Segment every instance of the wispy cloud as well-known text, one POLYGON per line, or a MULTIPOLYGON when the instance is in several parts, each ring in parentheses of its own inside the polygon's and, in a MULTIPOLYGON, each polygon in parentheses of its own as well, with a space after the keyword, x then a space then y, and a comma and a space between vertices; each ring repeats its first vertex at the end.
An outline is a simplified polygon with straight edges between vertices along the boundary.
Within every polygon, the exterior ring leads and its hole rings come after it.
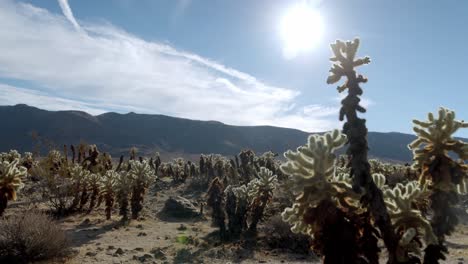
POLYGON ((60 6, 65 17, 70 21, 77 31, 81 31, 81 28, 77 22, 69 5, 68 0, 58 0, 58 2, 60 6))
POLYGON ((74 108, 98 113, 108 110, 132 111, 146 113, 158 113, 203 120, 217 120, 231 124, 242 125, 273 125, 297 128, 309 131, 320 131, 338 127, 336 120, 337 109, 314 104, 309 106, 299 107, 295 105, 299 92, 293 89, 271 85, 248 74, 192 53, 178 50, 166 44, 144 40, 109 24, 87 23, 75 19, 67 1, 59 0, 66 19, 62 16, 28 4, 5 0, 0 2, 0 40, 0 77, 24 80, 34 83, 34 87, 40 87, 41 92, 17 87, 3 85, 0 90, 0 104, 24 102, 50 109, 59 109, 74 108))

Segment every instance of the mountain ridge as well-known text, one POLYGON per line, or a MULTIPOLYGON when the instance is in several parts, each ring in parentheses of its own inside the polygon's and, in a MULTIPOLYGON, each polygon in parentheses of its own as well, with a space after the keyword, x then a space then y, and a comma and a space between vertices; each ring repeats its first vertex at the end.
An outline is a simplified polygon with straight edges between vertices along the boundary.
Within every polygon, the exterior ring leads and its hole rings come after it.
MULTIPOLYGON (((33 135, 43 140, 47 139, 54 142, 56 147, 83 142, 95 144, 103 151, 116 155, 127 154, 130 147, 135 146, 145 155, 151 154, 157 151, 164 153, 176 153, 190 155, 214 153, 225 155, 234 155, 244 149, 251 149, 257 153, 265 152, 270 150, 280 154, 289 149, 295 149, 306 142, 307 137, 310 133, 296 129, 268 126, 238 126, 228 125, 218 121, 204 121, 160 115, 128 113, 124 114, 110 112, 97 115, 92 115, 83 111, 70 110, 50 111, 22 104, 12 106, 0 106, 0 120, 2 120, 3 134, 0 140, 0 151, 7 151, 12 148, 21 151, 31 151, 36 147, 38 141, 33 139, 33 135)), ((414 140, 416 136, 397 132, 369 132, 368 138, 370 150, 369 155, 386 160, 391 160, 405 162, 411 161, 412 154, 407 148, 407 144, 414 140)))

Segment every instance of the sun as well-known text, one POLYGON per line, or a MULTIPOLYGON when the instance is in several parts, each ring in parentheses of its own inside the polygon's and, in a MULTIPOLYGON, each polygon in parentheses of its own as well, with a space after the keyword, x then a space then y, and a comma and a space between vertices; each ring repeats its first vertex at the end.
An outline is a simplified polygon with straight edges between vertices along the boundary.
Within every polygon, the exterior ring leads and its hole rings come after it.
POLYGON ((315 47, 322 37, 324 28, 322 18, 317 10, 314 9, 305 3, 301 3, 289 8, 281 20, 280 25, 280 34, 284 44, 284 55, 289 58, 295 57, 300 53, 309 51, 315 47))

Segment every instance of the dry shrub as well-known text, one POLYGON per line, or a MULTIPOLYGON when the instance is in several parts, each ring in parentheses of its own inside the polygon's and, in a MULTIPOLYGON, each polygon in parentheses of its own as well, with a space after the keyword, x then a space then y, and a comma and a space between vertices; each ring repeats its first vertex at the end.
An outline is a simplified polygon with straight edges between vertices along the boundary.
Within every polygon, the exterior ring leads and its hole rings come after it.
POLYGON ((56 259, 64 257, 70 253, 70 244, 65 232, 50 218, 46 214, 31 210, 11 216, 0 221, 0 263, 28 263, 34 261, 56 259))
POLYGON ((308 254, 312 253, 310 249, 311 245, 311 239, 309 236, 301 234, 295 234, 290 230, 291 226, 287 223, 282 220, 280 215, 275 215, 270 218, 265 222, 264 227, 264 233, 269 234, 267 241, 266 241, 271 248, 284 249, 294 253, 303 254, 308 254))

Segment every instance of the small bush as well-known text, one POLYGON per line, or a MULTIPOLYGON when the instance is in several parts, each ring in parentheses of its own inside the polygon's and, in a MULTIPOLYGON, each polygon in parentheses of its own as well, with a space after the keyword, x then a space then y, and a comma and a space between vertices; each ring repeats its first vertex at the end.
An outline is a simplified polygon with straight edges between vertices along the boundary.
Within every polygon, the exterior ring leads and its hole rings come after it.
POLYGON ((303 234, 296 234, 291 231, 291 226, 287 223, 283 221, 279 215, 275 215, 270 218, 265 222, 263 231, 268 235, 267 244, 272 248, 284 249, 294 253, 303 254, 311 254, 311 243, 312 239, 308 236, 303 234))
POLYGON ((27 263, 33 261, 44 260, 65 257, 70 251, 69 242, 64 231, 51 219, 47 215, 34 211, 28 211, 0 220, 0 263, 27 263))

